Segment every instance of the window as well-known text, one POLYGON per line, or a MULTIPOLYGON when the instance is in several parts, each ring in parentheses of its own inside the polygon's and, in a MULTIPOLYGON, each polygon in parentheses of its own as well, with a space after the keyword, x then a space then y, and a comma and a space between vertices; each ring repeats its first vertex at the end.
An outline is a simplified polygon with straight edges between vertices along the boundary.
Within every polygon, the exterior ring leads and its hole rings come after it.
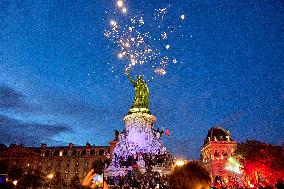
POLYGON ((77 168, 79 166, 79 162, 77 161, 75 165, 77 168))
POLYGON ((73 156, 77 154, 76 150, 75 149, 72 153, 73 156))
POLYGON ((45 154, 46 157, 50 156, 50 151, 46 151, 45 154))
POLYGON ((90 155, 95 155, 95 150, 91 150, 90 153, 90 155))
POLYGON ((104 155, 104 150, 99 150, 99 155, 102 156, 104 155))
POLYGON ((68 178, 68 171, 65 171, 65 178, 68 178))
POLYGON ((214 156, 219 156, 219 152, 216 150, 215 149, 214 156))
POLYGON ((228 153, 224 150, 223 149, 222 155, 224 156, 228 156, 228 153))
POLYGON ((57 149, 54 153, 54 156, 59 156, 59 151, 57 149))
POLYGON ((67 156, 68 155, 68 151, 66 150, 64 150, 63 155, 63 156, 67 156))
POLYGON ((84 150, 81 152, 81 156, 87 155, 86 154, 86 150, 84 150))

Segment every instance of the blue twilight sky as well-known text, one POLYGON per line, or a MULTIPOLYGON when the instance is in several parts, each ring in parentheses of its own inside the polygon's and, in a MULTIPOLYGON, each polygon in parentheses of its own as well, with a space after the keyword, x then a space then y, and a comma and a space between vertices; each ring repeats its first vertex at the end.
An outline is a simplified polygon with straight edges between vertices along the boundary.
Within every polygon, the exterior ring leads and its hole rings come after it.
MULTIPOLYGON (((170 137, 163 136, 163 140, 168 149, 177 156, 192 158, 199 158, 200 151, 209 128, 216 125, 220 125, 231 132, 233 138, 239 141, 253 139, 279 145, 284 143, 284 89, 283 85, 284 67, 284 2, 280 0, 226 0, 221 1, 205 0, 125 0, 128 7, 128 13, 133 15, 141 13, 149 17, 155 9, 171 4, 170 19, 175 20, 177 15, 186 15, 181 33, 177 33, 170 46, 175 46, 175 55, 179 61, 176 65, 170 65, 165 76, 160 76, 148 83, 151 101, 150 109, 157 118, 156 128, 168 128, 171 132, 170 137), (178 40, 181 34, 185 34, 182 40, 178 40)), ((131 105, 134 93, 133 88, 121 70, 118 80, 110 68, 116 64, 124 64, 115 55, 116 48, 102 35, 109 22, 110 15, 106 15, 105 11, 110 12, 115 9, 115 1, 111 0, 0 0, 0 143, 22 143, 29 146, 38 146, 42 143, 53 145, 66 145, 71 142, 77 145, 83 145, 87 142, 98 145, 107 145, 113 138, 113 129, 123 130, 123 118, 131 105)))

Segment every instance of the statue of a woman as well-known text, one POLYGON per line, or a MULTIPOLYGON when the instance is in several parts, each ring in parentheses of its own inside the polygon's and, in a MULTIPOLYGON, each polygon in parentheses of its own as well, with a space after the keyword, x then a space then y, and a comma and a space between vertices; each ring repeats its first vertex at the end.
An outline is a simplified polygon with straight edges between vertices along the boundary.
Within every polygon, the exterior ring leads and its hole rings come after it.
POLYGON ((144 108, 148 109, 149 103, 149 90, 146 83, 143 79, 141 75, 137 76, 137 79, 135 80, 132 79, 130 75, 130 71, 129 67, 126 71, 126 74, 128 78, 132 83, 134 87, 135 91, 135 95, 134 100, 132 107, 133 108, 144 108))

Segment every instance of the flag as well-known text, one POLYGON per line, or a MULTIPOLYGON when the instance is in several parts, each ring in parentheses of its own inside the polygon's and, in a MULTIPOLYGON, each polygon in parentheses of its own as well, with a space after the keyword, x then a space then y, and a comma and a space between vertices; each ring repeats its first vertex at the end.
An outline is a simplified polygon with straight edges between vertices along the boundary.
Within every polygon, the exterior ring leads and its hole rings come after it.
POLYGON ((170 131, 167 129, 165 132, 165 133, 168 137, 170 135, 170 131))

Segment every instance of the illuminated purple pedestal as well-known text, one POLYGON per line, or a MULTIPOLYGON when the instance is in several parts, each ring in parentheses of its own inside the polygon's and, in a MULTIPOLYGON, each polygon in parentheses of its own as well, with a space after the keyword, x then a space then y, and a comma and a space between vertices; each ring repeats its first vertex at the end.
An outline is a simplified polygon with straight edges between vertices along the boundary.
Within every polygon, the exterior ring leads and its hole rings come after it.
MULTIPOLYGON (((159 139, 154 135, 153 128, 156 118, 155 116, 151 115, 149 110, 144 108, 136 109, 130 109, 129 114, 124 117, 125 129, 121 132, 119 136, 119 140, 115 147, 113 151, 112 157, 112 161, 109 167, 105 171, 105 175, 110 176, 125 175, 127 171, 132 169, 132 165, 129 165, 129 161, 135 160, 137 166, 142 173, 144 173, 146 169, 145 170, 146 163, 144 160, 145 156, 151 157, 152 156, 166 153, 166 148, 159 139)), ((160 172, 165 168, 160 166, 156 166, 152 168, 160 172)))

